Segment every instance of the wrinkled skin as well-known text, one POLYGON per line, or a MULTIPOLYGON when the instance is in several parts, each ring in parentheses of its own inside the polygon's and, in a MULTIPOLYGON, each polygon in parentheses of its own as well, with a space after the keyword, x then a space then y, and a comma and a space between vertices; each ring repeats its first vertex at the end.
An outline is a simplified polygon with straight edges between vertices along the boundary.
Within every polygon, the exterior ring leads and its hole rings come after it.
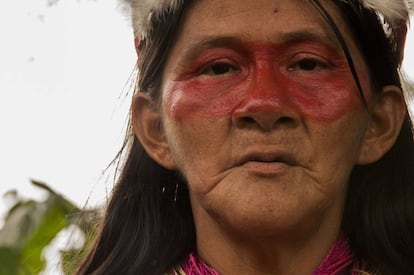
MULTIPOLYGON (((202 212, 206 212, 235 227, 268 228, 270 235, 275 231, 274 226, 287 229, 304 220, 312 220, 334 207, 337 218, 345 195, 346 184, 351 170, 357 161, 367 125, 367 115, 344 56, 339 46, 335 41, 330 30, 309 4, 298 1, 243 1, 243 5, 234 5, 233 1, 202 1, 191 10, 167 64, 163 80, 163 93, 162 109, 167 139, 178 168, 188 180, 194 206, 202 212)), ((364 63, 357 62, 357 67, 360 71, 361 79, 367 79, 364 63)), ((365 85, 368 94, 370 89, 365 85)))
MULTIPOLYGON (((369 107, 364 105, 343 53, 332 31, 308 1, 292 0, 287 1, 209 0, 197 1, 187 14, 177 40, 170 54, 163 74, 160 107, 151 113, 151 122, 147 125, 155 125, 159 113, 159 126, 144 133, 154 133, 150 143, 145 142, 144 134, 138 134, 147 151, 162 166, 180 171, 188 182, 197 233, 198 251, 203 258, 225 274, 237 274, 237 267, 247 275, 250 269, 252 274, 272 272, 305 274, 316 267, 339 233, 343 207, 349 177, 354 165, 368 163, 380 158, 388 146, 378 151, 373 150, 372 133, 380 133, 372 119, 371 107, 376 101, 370 86, 368 71, 343 21, 328 2, 323 1, 335 19, 349 46, 369 107), (244 258, 244 267, 233 265, 239 257, 244 258), (300 260, 301 266, 293 268, 293 261, 300 260)), ((139 95, 138 102, 147 100, 144 95, 139 95)))

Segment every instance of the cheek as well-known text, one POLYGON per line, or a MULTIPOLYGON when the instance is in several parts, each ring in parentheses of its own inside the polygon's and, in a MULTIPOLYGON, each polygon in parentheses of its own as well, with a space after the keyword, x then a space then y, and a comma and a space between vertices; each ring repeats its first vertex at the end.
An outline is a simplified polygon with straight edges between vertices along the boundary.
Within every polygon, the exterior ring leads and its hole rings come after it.
MULTIPOLYGON (((333 74, 308 77, 278 75, 273 81, 256 81, 252 78, 237 79, 237 77, 214 81, 192 80, 174 82, 164 90, 163 102, 166 113, 177 122, 196 120, 203 122, 199 119, 214 119, 229 117, 239 108, 251 102, 255 102, 254 112, 260 112, 261 108, 268 113, 269 108, 289 108, 307 119, 323 122, 331 122, 336 120, 351 111, 361 109, 364 105, 354 80, 349 74, 341 73, 331 73, 333 74)), ((365 92, 365 97, 369 102, 370 94, 370 89, 365 77, 361 77, 360 81, 365 92)))
POLYGON ((173 83, 170 87, 164 90, 163 104, 166 112, 171 118, 177 122, 181 122, 196 119, 201 119, 203 118, 208 120, 230 116, 239 103, 241 98, 241 94, 244 94, 243 90, 237 82, 227 79, 227 81, 209 81, 191 80, 173 83))
MULTIPOLYGON (((306 81, 297 83, 291 93, 294 104, 303 116, 312 120, 322 122, 332 122, 337 120, 346 114, 350 112, 364 108, 363 100, 353 78, 349 76, 345 77, 338 75, 332 75, 331 77, 311 78, 306 81)), ((366 81, 360 80, 363 88, 365 100, 369 100, 371 98, 369 85, 366 81)))

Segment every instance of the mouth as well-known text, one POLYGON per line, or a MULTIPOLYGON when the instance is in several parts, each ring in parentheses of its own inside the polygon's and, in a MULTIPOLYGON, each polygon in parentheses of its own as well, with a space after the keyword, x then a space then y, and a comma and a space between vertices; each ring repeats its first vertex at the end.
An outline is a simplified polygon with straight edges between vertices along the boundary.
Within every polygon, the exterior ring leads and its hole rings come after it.
POLYGON ((289 154, 282 152, 272 152, 260 151, 256 151, 254 152, 250 152, 244 155, 240 160, 239 165, 243 165, 249 163, 253 163, 274 164, 281 163, 279 164, 284 164, 289 166, 293 166, 297 164, 296 163, 293 157, 289 154))
POLYGON ((245 155, 241 159, 238 167, 246 171, 250 174, 255 175, 261 177, 271 178, 280 176, 288 171, 289 168, 293 166, 295 162, 291 156, 284 153, 262 152, 257 152, 249 153, 245 155))
POLYGON ((271 178, 280 176, 288 171, 289 168, 296 165, 295 159, 289 154, 284 152, 278 151, 255 150, 247 153, 241 157, 237 166, 246 171, 250 174, 255 175, 261 177, 271 178))

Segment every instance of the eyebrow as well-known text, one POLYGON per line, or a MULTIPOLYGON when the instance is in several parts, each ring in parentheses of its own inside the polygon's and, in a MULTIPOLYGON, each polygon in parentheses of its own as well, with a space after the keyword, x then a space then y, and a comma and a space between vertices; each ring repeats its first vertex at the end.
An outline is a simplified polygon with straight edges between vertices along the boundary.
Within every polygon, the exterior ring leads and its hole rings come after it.
POLYGON ((182 60, 192 60, 205 50, 212 48, 219 47, 242 48, 245 40, 231 36, 227 36, 219 37, 211 36, 213 37, 206 37, 198 41, 191 43, 183 48, 183 56, 182 60))
POLYGON ((279 37, 277 43, 284 44, 292 43, 307 42, 316 42, 324 44, 327 44, 333 47, 336 46, 336 47, 340 47, 337 37, 333 34, 328 33, 319 31, 309 31, 305 30, 305 31, 290 32, 282 33, 278 35, 279 37))
MULTIPOLYGON (((299 30, 301 31, 279 33, 276 38, 269 40, 276 45, 291 44, 297 44, 303 42, 311 42, 320 43, 329 46, 329 48, 339 50, 341 49, 338 40, 334 34, 328 34, 324 32, 312 30, 299 30)), ((221 36, 217 37, 213 36, 204 38, 183 48, 183 56, 182 60, 192 60, 205 50, 208 49, 217 47, 244 48, 245 43, 249 41, 248 37, 244 38, 237 37, 229 35, 231 36, 221 36)))

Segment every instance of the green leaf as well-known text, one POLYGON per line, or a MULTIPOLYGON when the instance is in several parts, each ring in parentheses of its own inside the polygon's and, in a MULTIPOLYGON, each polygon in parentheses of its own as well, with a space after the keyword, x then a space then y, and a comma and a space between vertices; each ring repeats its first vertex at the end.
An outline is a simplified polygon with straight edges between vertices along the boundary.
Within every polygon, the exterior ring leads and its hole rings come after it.
MULTIPOLYGON (((100 213, 98 209, 81 210, 72 203, 56 192, 44 183, 36 181, 31 181, 34 185, 46 191, 49 197, 44 201, 25 200, 19 199, 9 211, 5 219, 5 224, 0 230, 0 275, 16 275, 37 274, 44 269, 46 261, 42 254, 45 247, 49 245, 59 232, 66 228, 69 225, 77 225, 85 235, 85 242, 82 248, 61 252, 64 270, 66 274, 72 274, 78 267, 84 256, 86 249, 95 237, 100 213)), ((18 199, 16 191, 13 196, 18 199)))
MULTIPOLYGON (((62 196, 57 194, 44 183, 32 182, 37 186, 45 190, 49 193, 48 197, 45 201, 41 202, 30 200, 17 202, 10 210, 5 220, 5 224, 0 231, 0 248, 3 252, 2 256, 5 261, 10 257, 10 265, 3 267, 9 269, 11 273, 3 273, 5 274, 16 274, 16 269, 21 274, 38 274, 45 266, 45 260, 42 255, 43 249, 55 238, 58 233, 68 225, 67 215, 75 211, 80 211, 77 207, 62 196), (15 268, 11 268, 14 263, 15 268)), ((0 275, 3 274, 1 269, 0 275)), ((3 263, 3 258, 0 262, 3 263)))
POLYGON ((37 225, 36 229, 32 231, 21 251, 21 260, 23 265, 32 273, 38 273, 45 267, 45 261, 42 256, 42 251, 55 237, 59 232, 67 226, 66 215, 77 208, 70 204, 65 200, 62 197, 52 194, 43 204, 45 211, 38 214, 42 216, 38 218, 40 221, 37 225))
POLYGON ((14 207, 11 208, 7 215, 5 219, 5 223, 3 227, 0 231, 0 247, 8 247, 13 249, 17 251, 23 247, 25 242, 32 231, 36 229, 36 225, 39 221, 38 220, 40 215, 34 213, 39 213, 41 210, 35 201, 21 201, 16 203, 14 207))
POLYGON ((18 269, 19 255, 17 252, 9 248, 4 247, 0 247, 0 274, 3 275, 12 275, 17 274, 18 269))

